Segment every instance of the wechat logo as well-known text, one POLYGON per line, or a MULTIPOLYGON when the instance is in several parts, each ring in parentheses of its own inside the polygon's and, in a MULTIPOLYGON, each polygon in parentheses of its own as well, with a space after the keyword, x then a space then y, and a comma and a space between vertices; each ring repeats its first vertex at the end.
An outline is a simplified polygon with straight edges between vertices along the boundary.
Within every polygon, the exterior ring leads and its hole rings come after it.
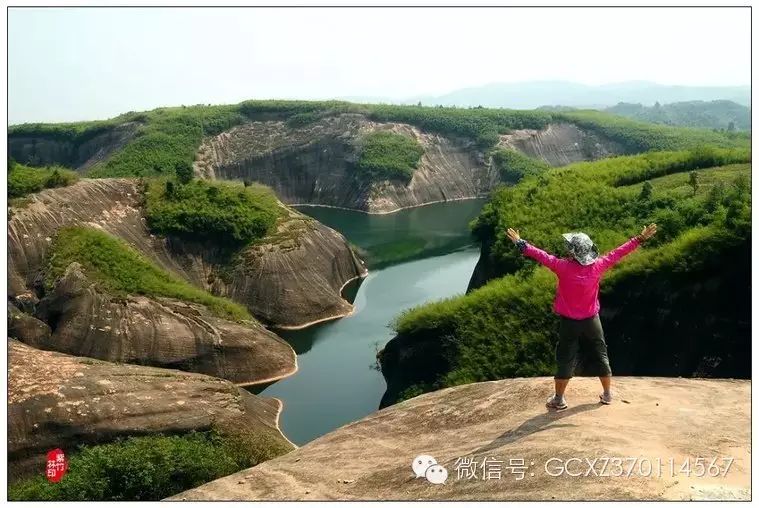
POLYGON ((447 479, 448 475, 447 469, 438 463, 435 458, 429 455, 419 455, 412 461, 412 468, 417 478, 424 477, 431 483, 436 484, 444 484, 447 479))

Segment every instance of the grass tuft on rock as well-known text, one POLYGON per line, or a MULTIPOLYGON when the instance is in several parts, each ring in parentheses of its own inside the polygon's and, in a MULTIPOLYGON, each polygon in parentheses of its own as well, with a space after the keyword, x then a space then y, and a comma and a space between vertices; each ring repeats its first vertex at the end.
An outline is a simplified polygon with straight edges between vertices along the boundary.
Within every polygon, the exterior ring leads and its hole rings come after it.
POLYGON ((417 140, 408 136, 386 131, 378 131, 365 135, 361 141, 361 149, 357 167, 361 175, 370 180, 398 180, 407 181, 411 180, 413 173, 422 157, 424 150, 417 140))
POLYGON ((101 230, 85 227, 70 227, 59 230, 48 256, 45 282, 47 287, 52 288, 56 280, 62 276, 71 263, 76 262, 81 264, 87 276, 100 285, 106 290, 117 295, 137 294, 152 297, 165 297, 188 301, 204 305, 219 316, 240 321, 252 319, 247 310, 242 306, 224 298, 214 296, 184 281, 162 269, 123 241, 101 230))
POLYGON ((282 213, 277 198, 269 188, 256 184, 246 186, 229 182, 211 182, 200 180, 195 180, 182 184, 169 180, 156 179, 147 183, 145 206, 145 212, 148 226, 153 232, 164 235, 172 235, 234 247, 244 246, 262 238, 269 233, 282 213))

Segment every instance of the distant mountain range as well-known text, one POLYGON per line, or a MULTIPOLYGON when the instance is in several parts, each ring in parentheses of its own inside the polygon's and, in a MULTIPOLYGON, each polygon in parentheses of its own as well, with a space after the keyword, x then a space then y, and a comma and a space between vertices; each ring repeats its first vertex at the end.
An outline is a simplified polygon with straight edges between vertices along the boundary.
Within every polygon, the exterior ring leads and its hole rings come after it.
POLYGON ((442 105, 467 107, 472 106, 497 107, 519 109, 532 109, 544 106, 558 105, 567 107, 601 109, 613 106, 621 102, 653 106, 657 101, 661 104, 678 102, 728 100, 744 106, 750 106, 750 86, 724 86, 718 87, 665 85, 642 81, 633 81, 595 86, 563 81, 531 81, 514 83, 496 83, 475 87, 461 89, 437 96, 421 96, 398 99, 374 97, 345 97, 344 99, 359 102, 381 102, 405 104, 442 105))

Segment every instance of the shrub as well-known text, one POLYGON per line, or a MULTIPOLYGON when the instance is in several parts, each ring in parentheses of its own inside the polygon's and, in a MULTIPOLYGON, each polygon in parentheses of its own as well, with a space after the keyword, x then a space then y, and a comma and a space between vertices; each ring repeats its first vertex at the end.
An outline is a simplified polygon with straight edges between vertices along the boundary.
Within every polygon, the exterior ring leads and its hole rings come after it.
POLYGON ((264 237, 274 225, 281 212, 276 198, 270 189, 260 185, 245 186, 226 182, 208 182, 200 180, 194 180, 183 185, 176 185, 172 194, 167 193, 166 184, 158 180, 149 183, 146 194, 145 212, 148 226, 153 232, 164 235, 184 236, 197 240, 214 242, 223 246, 239 247, 264 237))
POLYGON ((44 189, 67 186, 76 182, 78 178, 77 174, 71 171, 59 167, 33 168, 15 163, 9 166, 8 173, 8 197, 13 198, 22 197, 32 193, 38 192, 44 189))
POLYGON ((87 276, 97 283, 105 290, 117 295, 138 294, 154 297, 169 297, 198 303, 206 306, 220 316, 238 320, 248 320, 252 319, 244 307, 229 300, 215 296, 195 287, 158 267, 123 241, 100 230, 84 227, 71 227, 60 229, 48 254, 45 278, 46 284, 50 289, 73 261, 81 264, 87 276))
POLYGON ((549 170, 551 166, 544 162, 527 156, 513 150, 505 149, 500 149, 492 151, 492 159, 494 164, 500 175, 502 181, 508 183, 515 183, 527 176, 535 176, 545 171, 549 170))
POLYGON ((363 138, 357 167, 361 174, 370 180, 379 180, 398 179, 406 181, 410 180, 424 152, 422 146, 414 139, 407 136, 385 131, 378 131, 367 135, 363 138))
POLYGON ((9 500, 92 501, 156 501, 252 466, 288 451, 289 447, 280 439, 268 434, 257 434, 244 440, 237 438, 230 439, 213 431, 195 432, 179 436, 163 436, 131 437, 107 444, 82 447, 71 456, 67 475, 57 484, 51 483, 42 475, 10 485, 8 494, 9 500))

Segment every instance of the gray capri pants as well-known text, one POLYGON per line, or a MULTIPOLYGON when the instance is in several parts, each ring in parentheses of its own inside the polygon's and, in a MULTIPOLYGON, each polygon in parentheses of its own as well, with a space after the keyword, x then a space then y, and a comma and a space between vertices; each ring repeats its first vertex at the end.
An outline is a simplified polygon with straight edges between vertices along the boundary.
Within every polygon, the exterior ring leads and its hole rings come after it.
POLYGON ((596 315, 590 318, 579 320, 561 317, 559 332, 559 340, 556 347, 556 359, 557 367, 555 379, 569 379, 573 376, 579 361, 582 365, 582 375, 589 376, 612 376, 604 335, 599 316, 596 315))

